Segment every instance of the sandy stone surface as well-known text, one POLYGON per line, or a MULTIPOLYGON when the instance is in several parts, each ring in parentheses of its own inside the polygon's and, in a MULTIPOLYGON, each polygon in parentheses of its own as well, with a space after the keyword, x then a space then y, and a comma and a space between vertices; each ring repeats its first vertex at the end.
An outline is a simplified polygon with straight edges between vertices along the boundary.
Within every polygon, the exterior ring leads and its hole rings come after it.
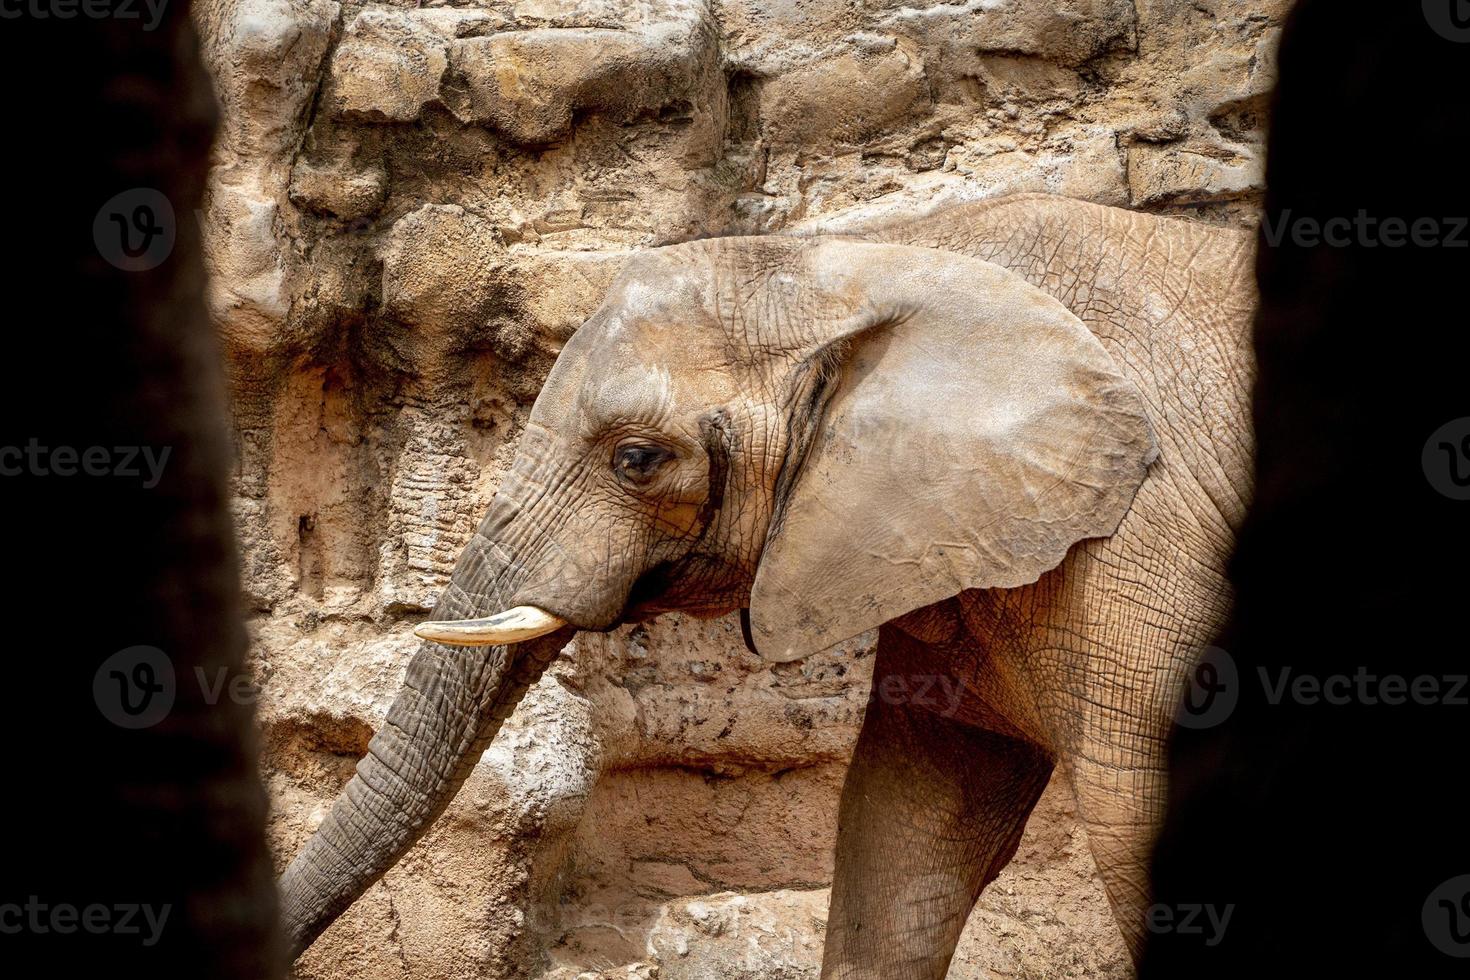
MULTIPOLYGON (((195 11, 224 116, 203 223, 212 278, 209 303, 230 363, 239 461, 235 490, 274 810, 272 835, 282 866, 320 820, 383 716, 414 645, 408 631, 430 606, 500 479, 548 366, 631 251, 705 235, 853 229, 971 199, 1033 189, 1218 223, 1245 224, 1262 190, 1262 120, 1284 0, 728 0, 507 0, 353 3, 319 0, 205 0, 195 11)), ((303 957, 297 974, 312 978, 806 978, 818 975, 838 790, 862 714, 872 657, 865 638, 797 663, 770 666, 745 650, 736 621, 668 620, 576 641, 533 691, 438 826, 303 957)), ((1062 782, 1043 797, 1015 861, 980 901, 950 977, 1127 977, 1131 971, 1062 782)))

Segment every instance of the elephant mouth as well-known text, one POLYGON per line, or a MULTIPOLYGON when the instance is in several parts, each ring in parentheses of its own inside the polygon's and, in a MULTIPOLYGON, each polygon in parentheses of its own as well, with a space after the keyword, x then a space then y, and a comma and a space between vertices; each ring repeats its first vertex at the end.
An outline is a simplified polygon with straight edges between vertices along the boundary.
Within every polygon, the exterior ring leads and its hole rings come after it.
POLYGON ((638 578, 630 592, 618 623, 633 623, 644 622, 664 613, 678 612, 698 618, 712 618, 723 615, 744 605, 749 593, 749 582, 728 566, 711 562, 702 557, 660 563, 638 578))
POLYGON ((647 621, 664 612, 672 611, 676 606, 669 601, 675 582, 674 565, 670 562, 660 562, 639 576, 630 590, 622 612, 618 619, 619 623, 635 623, 647 621))
POLYGON ((567 626, 586 631, 605 632, 627 623, 643 622, 674 608, 665 598, 674 579, 671 564, 662 563, 639 577, 630 591, 622 612, 609 623, 600 627, 587 627, 537 604, 519 605, 486 617, 458 620, 424 622, 415 627, 414 634, 421 639, 453 646, 490 646, 527 642, 567 626))
POLYGON ((414 634, 422 639, 453 646, 489 646, 525 642, 569 626, 582 631, 608 632, 622 625, 646 622, 662 614, 676 611, 702 618, 719 616, 741 605, 735 588, 697 588, 695 584, 709 577, 696 574, 679 562, 665 561, 657 564, 638 577, 629 591, 621 612, 608 623, 598 626, 581 624, 540 604, 521 605, 484 617, 461 620, 424 622, 415 628, 414 634))

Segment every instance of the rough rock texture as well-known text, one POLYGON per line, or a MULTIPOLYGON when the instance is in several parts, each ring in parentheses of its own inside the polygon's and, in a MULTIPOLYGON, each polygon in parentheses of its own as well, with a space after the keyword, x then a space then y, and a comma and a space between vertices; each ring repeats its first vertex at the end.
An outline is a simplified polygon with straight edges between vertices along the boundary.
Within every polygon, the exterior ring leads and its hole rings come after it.
MULTIPOLYGON (((1218 222, 1246 223, 1261 190, 1261 119, 1284 0, 730 0, 484 0, 478 3, 213 0, 196 11, 224 116, 203 226, 213 278, 209 302, 230 359, 239 459, 235 488, 280 861, 284 863, 319 821, 382 717, 412 648, 408 629, 429 608, 513 453, 527 411, 559 346, 593 307, 629 250, 710 234, 852 229, 968 199, 1033 189, 1218 222)), ((579 639, 533 691, 445 817, 393 872, 322 937, 297 968, 301 977, 525 977, 804 978, 817 976, 838 788, 861 717, 872 657, 864 640, 794 664, 768 666, 744 650, 737 623, 669 619, 647 627, 579 639)), ((981 901, 951 977, 1123 977, 1130 971, 1063 784, 1045 796, 1014 863, 981 901)))

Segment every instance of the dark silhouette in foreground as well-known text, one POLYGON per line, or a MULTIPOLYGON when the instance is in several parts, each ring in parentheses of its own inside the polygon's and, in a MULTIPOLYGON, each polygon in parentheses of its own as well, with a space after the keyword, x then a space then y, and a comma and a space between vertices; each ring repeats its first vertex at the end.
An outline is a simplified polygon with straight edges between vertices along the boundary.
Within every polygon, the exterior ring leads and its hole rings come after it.
POLYGON ((10 609, 3 682, 8 766, 13 766, 0 828, 6 851, 0 878, 0 962, 27 975, 262 979, 280 975, 274 888, 264 836, 265 803, 251 734, 252 696, 241 674, 246 646, 225 486, 230 460, 219 359, 202 301, 203 275, 197 222, 216 114, 184 2, 174 2, 156 25, 90 5, 7 5, 0 46, 10 147, 2 160, 7 198, 0 224, 7 292, 6 379, 0 386, 0 499, 4 506, 10 609))
POLYGON ((1153 864, 1155 915, 1141 977, 1239 977, 1264 966, 1288 976, 1463 976, 1470 956, 1470 877, 1470 837, 1465 834, 1464 756, 1470 717, 1465 621, 1470 545, 1470 338, 1464 311, 1470 276, 1470 200, 1463 166, 1470 28, 1456 32, 1452 4, 1356 4, 1310 0, 1298 5, 1284 34, 1268 154, 1268 192, 1258 262, 1257 494, 1234 555, 1236 607, 1218 648, 1196 676, 1196 695, 1239 698, 1219 725, 1178 729, 1172 747, 1170 808, 1153 864), (1192 905, 1230 916, 1218 933, 1192 905))

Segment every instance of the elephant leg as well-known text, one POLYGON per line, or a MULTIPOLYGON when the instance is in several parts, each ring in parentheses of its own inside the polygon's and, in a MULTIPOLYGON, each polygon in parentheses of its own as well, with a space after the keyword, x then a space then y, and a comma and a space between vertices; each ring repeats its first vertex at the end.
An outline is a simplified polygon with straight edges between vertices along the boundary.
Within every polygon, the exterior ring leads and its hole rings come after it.
POLYGON ((1149 863, 1155 838, 1166 808, 1167 732, 1177 688, 1174 682, 1186 668, 1183 659, 1169 659, 1178 651, 1199 650, 1208 634, 1192 623, 1174 624, 1171 631, 1160 634, 1131 659, 1095 648, 1089 657, 1094 668, 1085 672, 1088 682, 1079 694, 1062 699, 1060 715, 1069 726, 1060 755, 1075 794, 1079 819, 1088 836, 1089 846, 1116 920, 1136 962, 1145 940, 1150 894, 1149 863), (1132 677, 1127 699, 1118 699, 1116 677, 1132 677), (1142 670, 1111 669, 1105 665, 1135 662, 1151 665, 1142 670))
POLYGON ((1076 795, 1079 818, 1088 836, 1089 846, 1115 918, 1136 962, 1141 953, 1150 898, 1148 869, 1151 851, 1165 805, 1163 760, 1140 769, 1124 769, 1111 762, 1083 758, 1072 763, 1071 781, 1076 795))
POLYGON ((834 878, 822 969, 823 980, 942 980, 966 920, 982 889, 999 874, 1015 853, 1027 819, 1053 770, 1050 756, 1036 745, 959 722, 892 692, 920 690, 893 627, 885 625, 880 636, 874 690, 842 793, 834 878))

